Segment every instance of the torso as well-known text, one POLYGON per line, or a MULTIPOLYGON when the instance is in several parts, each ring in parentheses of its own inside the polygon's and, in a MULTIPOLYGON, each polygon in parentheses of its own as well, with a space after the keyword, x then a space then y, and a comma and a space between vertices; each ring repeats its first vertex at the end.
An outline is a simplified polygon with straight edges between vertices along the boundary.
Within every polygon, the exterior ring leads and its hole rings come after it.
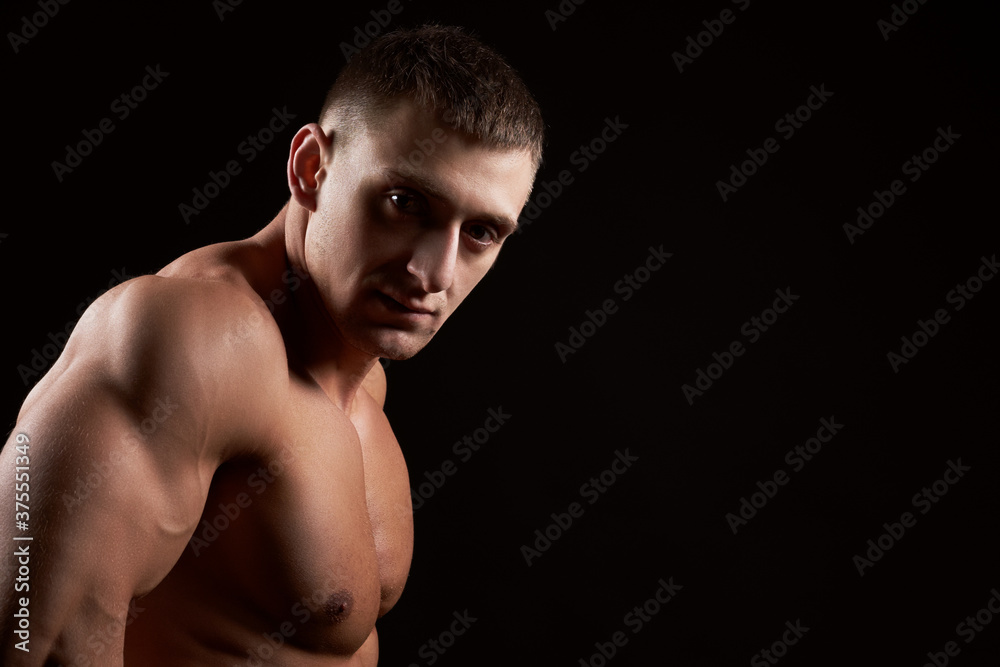
POLYGON ((412 517, 408 476, 402 453, 380 406, 364 389, 359 390, 350 416, 334 405, 308 375, 289 365, 290 381, 274 399, 277 409, 247 429, 257 436, 231 446, 232 455, 216 470, 201 521, 179 562, 150 594, 137 600, 126 632, 125 664, 158 665, 375 665, 378 656, 375 620, 391 608, 403 590, 412 554, 412 517))

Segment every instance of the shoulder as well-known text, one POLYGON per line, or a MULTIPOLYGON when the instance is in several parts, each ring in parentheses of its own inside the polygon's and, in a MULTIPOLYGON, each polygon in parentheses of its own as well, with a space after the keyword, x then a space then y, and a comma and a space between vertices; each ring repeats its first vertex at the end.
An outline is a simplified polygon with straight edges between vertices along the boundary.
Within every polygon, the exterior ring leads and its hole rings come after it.
POLYGON ((179 398, 201 413, 210 413, 204 425, 222 435, 245 420, 260 416, 273 402, 274 391, 287 383, 287 363, 282 336, 267 308, 253 292, 225 282, 149 275, 129 280, 106 293, 87 309, 67 343, 61 364, 84 363, 131 402, 147 403, 166 395, 179 398))
POLYGON ((273 359, 273 355, 244 357, 253 352, 285 352, 277 326, 263 302, 251 292, 221 281, 154 276, 150 275, 130 280, 103 295, 85 312, 78 325, 81 341, 86 335, 88 344, 98 344, 114 352, 125 362, 153 361, 167 352, 184 357, 192 357, 216 371, 216 362, 232 361, 234 356, 251 365, 259 365, 262 360, 273 359))

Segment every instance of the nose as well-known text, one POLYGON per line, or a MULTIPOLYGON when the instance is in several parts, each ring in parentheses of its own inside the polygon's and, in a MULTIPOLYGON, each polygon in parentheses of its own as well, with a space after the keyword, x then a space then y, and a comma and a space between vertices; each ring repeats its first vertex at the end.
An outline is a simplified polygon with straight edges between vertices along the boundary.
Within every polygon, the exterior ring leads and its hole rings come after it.
POLYGON ((412 255, 407 265, 407 270, 419 280, 422 289, 428 293, 435 293, 447 290, 453 282, 460 238, 460 229, 456 226, 426 229, 418 238, 412 255))

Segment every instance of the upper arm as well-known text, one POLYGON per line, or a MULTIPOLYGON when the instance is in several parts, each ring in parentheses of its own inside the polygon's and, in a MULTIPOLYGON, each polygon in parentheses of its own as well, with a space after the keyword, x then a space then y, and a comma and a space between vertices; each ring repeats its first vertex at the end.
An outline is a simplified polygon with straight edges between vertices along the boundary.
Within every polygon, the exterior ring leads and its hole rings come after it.
MULTIPOLYGON (((91 375, 83 365, 74 362, 18 422, 11 440, 19 436, 28 442, 27 530, 16 534, 29 537, 30 571, 24 595, 30 600, 32 654, 43 660, 51 654, 66 665, 74 661, 90 635, 102 628, 123 628, 130 598, 152 588, 172 567, 201 511, 208 490, 198 472, 198 460, 182 455, 175 456, 170 467, 163 465, 164 451, 181 449, 173 442, 181 431, 170 424, 182 414, 167 395, 161 409, 141 418, 100 375, 91 375)), ((11 645, 14 600, 6 589, 0 593, 5 664, 13 664, 11 645)), ((9 516, 15 509, 11 475, 0 477, 1 504, 9 516)), ((17 452, 10 440, 0 455, 0 469, 12 470, 17 452)), ((4 558, 0 566, 5 582, 19 566, 12 558, 4 558)), ((13 521, 0 525, 0 538, 12 545, 13 521)))
MULTIPOLYGON (((41 665, 49 653, 66 663, 72 662, 95 630, 124 625, 130 598, 149 591, 172 569, 199 521, 214 471, 225 456, 224 446, 238 423, 245 424, 254 406, 232 399, 234 380, 228 373, 248 373, 250 369, 225 362, 245 340, 226 340, 234 321, 221 311, 206 320, 197 303, 186 303, 187 296, 157 278, 134 283, 95 303, 78 325, 58 362, 27 398, 10 439, 0 454, 0 470, 12 470, 17 455, 12 442, 20 434, 28 440, 30 500, 29 542, 31 586, 26 592, 0 591, 0 663, 41 665), (12 616, 22 595, 29 595, 32 635, 30 661, 18 663, 29 656, 13 648, 12 616)), ((14 478, 6 474, 0 477, 0 498, 8 516, 13 515, 14 478)), ((10 581, 18 565, 8 556, 0 562, 1 580, 10 581)), ((14 522, 0 522, 0 539, 13 544, 14 522)))

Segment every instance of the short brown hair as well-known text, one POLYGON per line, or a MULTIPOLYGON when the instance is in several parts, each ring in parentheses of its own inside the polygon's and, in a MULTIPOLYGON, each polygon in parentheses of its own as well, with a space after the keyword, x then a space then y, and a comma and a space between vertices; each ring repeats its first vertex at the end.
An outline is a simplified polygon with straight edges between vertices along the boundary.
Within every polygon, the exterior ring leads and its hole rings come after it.
POLYGON ((537 168, 541 161, 544 137, 544 125, 538 104, 513 68, 495 51, 456 26, 425 25, 417 28, 393 31, 379 37, 354 56, 341 71, 327 95, 320 114, 320 125, 328 129, 335 116, 348 124, 361 122, 387 109, 400 97, 409 98, 420 106, 434 111, 443 122, 490 145, 506 149, 523 149, 529 151, 537 168))

